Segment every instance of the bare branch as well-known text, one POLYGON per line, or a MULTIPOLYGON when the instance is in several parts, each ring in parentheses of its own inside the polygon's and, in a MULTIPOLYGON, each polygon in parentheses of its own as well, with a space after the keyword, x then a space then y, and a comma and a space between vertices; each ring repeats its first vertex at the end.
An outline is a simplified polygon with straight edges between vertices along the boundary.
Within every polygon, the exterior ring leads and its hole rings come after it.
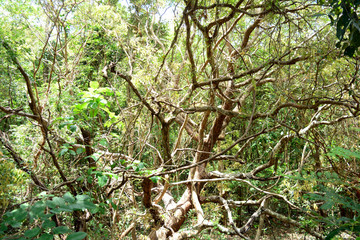
POLYGON ((273 211, 269 209, 264 209, 263 213, 276 218, 282 221, 298 227, 301 228, 302 228, 310 234, 314 236, 319 239, 324 239, 326 238, 317 232, 303 225, 297 221, 294 220, 280 214, 273 211))
POLYGON ((16 164, 17 168, 18 168, 28 174, 31 178, 35 184, 37 186, 41 189, 46 191, 48 190, 45 186, 37 177, 32 170, 28 168, 24 160, 18 155, 10 144, 5 133, 0 130, 0 140, 1 142, 7 150, 14 160, 16 164))

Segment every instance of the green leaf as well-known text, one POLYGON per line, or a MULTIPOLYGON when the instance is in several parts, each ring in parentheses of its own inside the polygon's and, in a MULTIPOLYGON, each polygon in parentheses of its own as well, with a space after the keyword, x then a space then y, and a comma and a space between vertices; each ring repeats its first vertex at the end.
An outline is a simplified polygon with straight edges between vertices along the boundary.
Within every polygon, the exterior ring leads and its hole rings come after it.
POLYGON ((51 200, 47 200, 46 202, 46 206, 50 208, 56 208, 57 205, 52 201, 51 200))
POLYGON ((40 214, 39 216, 41 220, 46 220, 53 216, 55 214, 40 214))
POLYGON ((71 234, 65 239, 68 240, 80 240, 84 239, 87 235, 87 233, 83 232, 76 232, 71 234))
POLYGON ((13 216, 17 222, 18 221, 21 222, 27 218, 27 211, 21 208, 17 209, 12 211, 13 215, 13 216))
POLYGON ((73 210, 78 210, 93 209, 97 207, 95 204, 88 200, 77 200, 74 204, 70 204, 69 207, 70 208, 73 210))
POLYGON ((91 155, 86 157, 87 158, 91 158, 95 160, 96 162, 101 156, 101 154, 97 153, 95 153, 91 155))
POLYGON ((37 240, 53 240, 54 236, 51 234, 45 233, 41 235, 37 240))
POLYGON ((59 156, 63 156, 69 149, 68 148, 64 148, 59 152, 59 156))
POLYGON ((77 195, 76 198, 78 200, 87 200, 91 198, 87 195, 77 195))
POLYGON ((62 211, 58 208, 54 208, 50 210, 51 213, 58 214, 62 213, 62 211))
POLYGON ((54 197, 52 200, 52 201, 55 205, 60 207, 65 206, 65 200, 63 198, 59 197, 54 197))
POLYGON ((330 201, 328 201, 324 203, 320 208, 324 210, 326 210, 330 209, 333 205, 334 204, 330 201))
POLYGON ((108 141, 107 143, 106 139, 102 139, 99 141, 99 145, 100 144, 106 147, 108 146, 108 141))
POLYGON ((156 183, 162 178, 159 176, 152 176, 154 177, 150 177, 150 180, 154 182, 155 183, 156 183))
POLYGON ((110 202, 113 209, 117 210, 118 208, 118 206, 112 201, 110 202))
POLYGON ((347 28, 348 28, 350 21, 350 20, 347 14, 343 14, 339 19, 337 23, 337 30, 336 35, 339 40, 342 41, 342 40, 347 28))
POLYGON ((64 127, 68 124, 66 122, 64 123, 59 124, 59 129, 65 128, 64 127))
POLYGON ((85 201, 84 204, 86 209, 91 210, 97 209, 97 206, 93 203, 89 201, 85 201))
POLYGON ((136 173, 137 172, 141 171, 144 167, 145 169, 145 164, 142 162, 140 162, 135 169, 136 173))
MULTIPOLYGON (((97 213, 98 212, 102 210, 100 208, 96 206, 95 208, 92 208, 88 210, 93 214, 97 213)), ((104 210, 103 212, 105 212, 104 210)))
POLYGON ((45 220, 42 225, 43 230, 44 229, 48 229, 56 226, 55 222, 50 220, 45 220))
POLYGON ((95 92, 100 93, 105 93, 109 96, 112 96, 113 94, 112 90, 108 88, 100 88, 95 92))
POLYGON ((97 114, 99 110, 97 109, 92 109, 88 112, 90 113, 90 117, 95 117, 97 114))
POLYGON ((57 209, 55 210, 62 212, 72 212, 73 210, 68 206, 62 206, 64 207, 60 207, 57 209))
POLYGON ((107 184, 108 178, 107 176, 101 175, 102 176, 97 176, 98 181, 98 185, 101 187, 105 186, 107 184))
POLYGON ((326 236, 325 240, 330 240, 332 239, 341 232, 348 230, 348 231, 352 231, 358 233, 360 232, 360 225, 351 226, 345 225, 333 230, 326 236))
POLYGON ((92 176, 88 176, 87 178, 87 182, 89 182, 91 184, 93 181, 93 177, 92 176))
POLYGON ((85 103, 75 105, 74 107, 75 109, 73 110, 77 111, 80 111, 86 108, 88 104, 87 102, 83 102, 85 103))
POLYGON ((21 225, 21 222, 13 220, 11 220, 10 222, 9 220, 9 225, 14 228, 18 228, 21 227, 22 223, 21 225))
POLYGON ((70 131, 73 132, 75 132, 77 130, 77 126, 75 125, 71 125, 70 127, 70 131))
POLYGON ((105 172, 103 172, 103 174, 111 177, 112 178, 118 179, 120 177, 116 174, 105 172))
POLYGON ((99 88, 99 83, 95 81, 91 81, 90 83, 90 87, 93 89, 95 89, 99 88))
POLYGON ((1 223, 0 226, 0 231, 4 232, 8 229, 5 223, 1 223))
POLYGON ((77 154, 80 154, 84 152, 86 150, 83 148, 77 148, 76 151, 77 154))
POLYGON ((25 231, 24 235, 29 238, 32 238, 36 236, 40 233, 41 229, 38 227, 35 228, 30 230, 25 231))
POLYGON ((71 231, 68 227, 64 226, 60 226, 58 227, 57 227, 52 230, 53 234, 63 234, 71 232, 71 231))
POLYGON ((36 216, 40 216, 39 215, 44 213, 45 209, 45 207, 46 207, 44 202, 36 202, 31 208, 30 212, 36 216))
POLYGON ((70 192, 68 192, 64 194, 63 198, 66 202, 71 203, 75 202, 75 198, 73 196, 70 192))

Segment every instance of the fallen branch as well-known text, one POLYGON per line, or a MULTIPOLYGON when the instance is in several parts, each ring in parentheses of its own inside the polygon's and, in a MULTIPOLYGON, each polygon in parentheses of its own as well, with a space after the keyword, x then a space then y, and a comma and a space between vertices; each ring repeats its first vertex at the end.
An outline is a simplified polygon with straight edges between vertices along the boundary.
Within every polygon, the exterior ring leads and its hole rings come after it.
POLYGON ((310 234, 314 236, 319 239, 324 239, 326 238, 322 235, 307 227, 297 221, 296 221, 285 216, 275 212, 269 209, 264 209, 263 213, 264 213, 281 221, 285 222, 303 229, 310 234))

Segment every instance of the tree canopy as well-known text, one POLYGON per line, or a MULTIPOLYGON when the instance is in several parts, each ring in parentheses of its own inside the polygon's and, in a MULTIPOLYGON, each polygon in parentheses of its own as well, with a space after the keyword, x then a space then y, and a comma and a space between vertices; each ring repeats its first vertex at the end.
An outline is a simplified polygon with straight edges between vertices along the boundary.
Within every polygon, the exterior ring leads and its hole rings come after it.
POLYGON ((172 1, 138 0, 125 1, 109 0, 42 0, 36 1, 0 0, 0 175, 0 239, 13 239, 224 239, 228 236, 241 239, 261 239, 266 229, 294 231, 321 239, 331 239, 341 234, 356 238, 360 235, 359 140, 360 90, 359 86, 360 44, 358 11, 359 1, 308 1, 278 0, 172 1))

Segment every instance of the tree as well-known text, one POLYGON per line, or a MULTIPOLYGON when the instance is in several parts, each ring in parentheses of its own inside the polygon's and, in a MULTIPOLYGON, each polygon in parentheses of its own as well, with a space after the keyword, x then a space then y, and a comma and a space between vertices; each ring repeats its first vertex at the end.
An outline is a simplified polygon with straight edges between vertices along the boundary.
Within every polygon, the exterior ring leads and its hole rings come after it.
MULTIPOLYGON (((353 142, 354 130, 349 128, 347 136, 339 134, 340 129, 357 123, 360 110, 358 80, 359 61, 355 58, 339 58, 335 45, 335 37, 327 23, 326 17, 314 15, 323 8, 308 1, 240 1, 223 2, 187 1, 167 4, 179 16, 172 22, 161 19, 161 13, 167 6, 155 1, 133 1, 127 8, 116 2, 41 1, 38 8, 18 2, 27 12, 17 13, 6 0, 2 25, 16 23, 26 30, 24 35, 16 29, 9 35, 1 31, 1 53, 4 63, 0 73, 9 86, 19 92, 26 88, 26 98, 3 89, 0 105, 2 125, 1 136, 4 155, 29 176, 33 185, 27 187, 34 193, 46 192, 49 202, 69 191, 75 200, 84 194, 91 197, 97 208, 87 202, 82 208, 68 207, 69 212, 57 212, 50 208, 56 227, 67 226, 76 231, 87 232, 90 237, 122 238, 131 232, 134 239, 137 234, 156 239, 180 239, 218 232, 248 239, 255 221, 261 218, 256 239, 260 237, 265 216, 301 228, 320 239, 325 238, 311 226, 299 222, 296 217, 307 219, 313 218, 302 208, 312 206, 312 202, 301 203, 298 196, 314 190, 316 184, 298 185, 307 173, 332 171, 341 174, 341 162, 335 162, 326 157, 330 147, 353 142), (32 7, 45 21, 33 20, 32 7), (295 219, 288 218, 291 212, 295 214, 295 219), (30 139, 23 139, 24 130, 30 139), (103 226, 91 231, 91 226, 99 226, 103 226)), ((32 195, 21 200, 34 201, 32 195)))

